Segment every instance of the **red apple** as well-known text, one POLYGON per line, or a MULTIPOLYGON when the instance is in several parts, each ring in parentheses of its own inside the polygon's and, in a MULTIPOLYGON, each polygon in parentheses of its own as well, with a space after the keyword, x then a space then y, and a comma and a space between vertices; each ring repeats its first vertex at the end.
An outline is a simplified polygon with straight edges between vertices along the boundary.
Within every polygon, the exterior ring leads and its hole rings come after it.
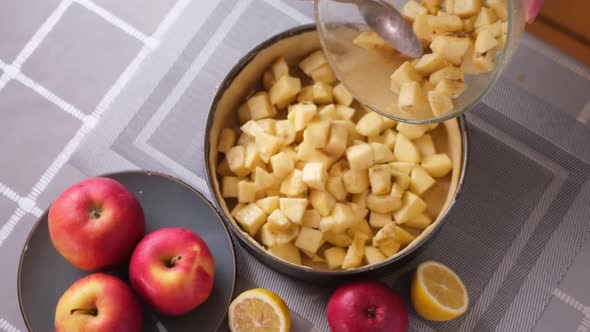
POLYGON ((182 228, 162 228, 147 235, 137 246, 131 257, 129 273, 131 284, 138 294, 157 311, 165 315, 180 315, 188 312, 197 307, 207 299, 212 291, 214 278, 214 260, 208 247, 204 240, 191 230, 182 228))
POLYGON ((60 254, 73 265, 82 270, 93 271, 113 266, 126 261, 130 256, 135 246, 143 236, 145 231, 144 214, 138 200, 123 185, 113 179, 97 177, 84 180, 72 186, 59 195, 50 208, 48 217, 49 231, 52 243, 60 254))
POLYGON ((404 332, 408 330, 408 315, 404 305, 401 299, 394 291, 384 284, 376 281, 364 280, 357 280, 345 284, 341 286, 332 294, 327 307, 327 317, 332 332, 404 332))
POLYGON ((130 287, 116 277, 102 273, 95 273, 82 278, 69 287, 60 299, 57 305, 55 315, 55 326, 56 332, 137 332, 142 331, 143 319, 141 307, 130 287))

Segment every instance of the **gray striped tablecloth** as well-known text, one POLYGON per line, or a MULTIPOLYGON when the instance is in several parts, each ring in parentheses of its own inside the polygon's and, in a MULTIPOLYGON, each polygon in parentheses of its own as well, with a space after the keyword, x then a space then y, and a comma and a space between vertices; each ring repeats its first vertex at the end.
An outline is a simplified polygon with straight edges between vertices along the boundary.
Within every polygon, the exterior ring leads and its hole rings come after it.
MULTIPOLYGON (((311 3, 297 0, 24 0, 4 2, 0 14, 0 231, 0 331, 26 331, 18 306, 16 280, 19 254, 28 233, 40 213, 63 188, 87 176, 124 169, 150 169, 173 173, 207 194, 201 161, 204 120, 217 85, 246 51, 282 30, 313 21, 311 3)), ((590 184, 590 70, 530 36, 526 36, 510 67, 482 103, 467 116, 470 130, 470 156, 464 191, 440 233, 404 269, 393 271, 385 280, 407 298, 408 281, 415 264, 431 258, 452 266, 464 278, 473 302, 467 314, 451 323, 425 322, 412 313, 411 329, 417 331, 590 331, 590 240, 590 184)), ((237 245, 239 291, 256 286, 269 288, 284 298, 292 310, 295 331, 328 331, 324 311, 330 290, 291 280, 263 266, 237 245)))

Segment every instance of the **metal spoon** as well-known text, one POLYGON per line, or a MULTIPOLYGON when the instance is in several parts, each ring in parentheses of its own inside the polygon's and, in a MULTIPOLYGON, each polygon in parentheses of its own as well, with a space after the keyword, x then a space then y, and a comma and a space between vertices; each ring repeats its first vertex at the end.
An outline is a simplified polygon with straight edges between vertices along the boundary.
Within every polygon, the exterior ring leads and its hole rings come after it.
POLYGON ((358 8, 361 15, 366 23, 370 27, 381 37, 401 53, 412 58, 419 58, 423 53, 423 48, 421 43, 415 34, 412 28, 405 20, 401 14, 391 5, 383 0, 334 0, 339 2, 355 4, 358 8))

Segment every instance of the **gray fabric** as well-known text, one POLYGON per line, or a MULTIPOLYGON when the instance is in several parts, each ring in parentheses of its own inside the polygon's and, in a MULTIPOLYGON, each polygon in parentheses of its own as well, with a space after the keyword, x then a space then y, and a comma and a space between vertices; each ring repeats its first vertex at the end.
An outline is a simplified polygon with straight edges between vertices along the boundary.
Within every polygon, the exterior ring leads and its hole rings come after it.
MULTIPOLYGON (((86 176, 126 169, 142 168, 167 172, 180 177, 209 196, 204 180, 201 157, 204 120, 216 88, 232 66, 252 47, 282 30, 312 21, 312 2, 296 0, 188 0, 64 2, 48 1, 34 7, 29 0, 11 3, 0 15, 0 31, 9 35, 0 46, 0 66, 5 70, 0 82, 10 79, 0 92, 0 236, 0 258, 4 272, 0 276, 0 331, 26 331, 18 307, 16 280, 19 252, 36 218, 61 190, 86 176), (3 66, 19 59, 21 74, 3 66), (57 21, 47 25, 48 31, 35 33, 47 18, 57 21), (36 47, 20 51, 31 39, 36 47)), ((589 118, 590 70, 530 36, 525 36, 513 61, 496 86, 467 117, 470 137, 470 154, 464 189, 444 226, 415 258, 382 279, 408 299, 408 281, 416 264, 431 258, 453 267, 464 279, 471 297, 470 309, 463 317, 447 323, 425 322, 410 310, 412 331, 590 331, 589 257, 590 207, 590 130, 584 122, 589 118)), ((270 288, 285 299, 292 311, 295 331, 328 331, 324 310, 331 290, 289 279, 264 266, 236 244, 238 274, 237 292, 254 287, 270 288)))

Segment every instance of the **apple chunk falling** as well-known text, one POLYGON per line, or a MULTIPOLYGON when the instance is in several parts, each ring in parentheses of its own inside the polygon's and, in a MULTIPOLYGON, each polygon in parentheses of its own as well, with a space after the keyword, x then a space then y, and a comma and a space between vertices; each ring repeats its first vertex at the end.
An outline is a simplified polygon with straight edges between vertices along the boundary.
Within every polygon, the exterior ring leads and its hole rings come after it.
POLYGON ((129 270, 129 275, 132 286, 139 295, 159 313, 171 316, 182 315, 192 310, 207 300, 213 288, 215 266, 213 257, 205 241, 198 235, 189 229, 179 228, 162 228, 147 235, 137 246, 131 258, 129 270))
POLYGON ((143 320, 141 306, 129 286, 114 276, 102 273, 94 273, 79 280, 70 286, 58 301, 55 314, 55 332, 100 332, 104 331, 115 332, 137 332, 142 331, 143 320))
POLYGON ((49 211, 48 222, 50 237, 54 246, 61 255, 74 266, 82 270, 93 271, 111 267, 127 261, 131 255, 135 246, 143 236, 145 232, 144 214, 139 202, 121 183, 109 178, 96 177, 82 181, 70 187, 58 196, 49 211))

